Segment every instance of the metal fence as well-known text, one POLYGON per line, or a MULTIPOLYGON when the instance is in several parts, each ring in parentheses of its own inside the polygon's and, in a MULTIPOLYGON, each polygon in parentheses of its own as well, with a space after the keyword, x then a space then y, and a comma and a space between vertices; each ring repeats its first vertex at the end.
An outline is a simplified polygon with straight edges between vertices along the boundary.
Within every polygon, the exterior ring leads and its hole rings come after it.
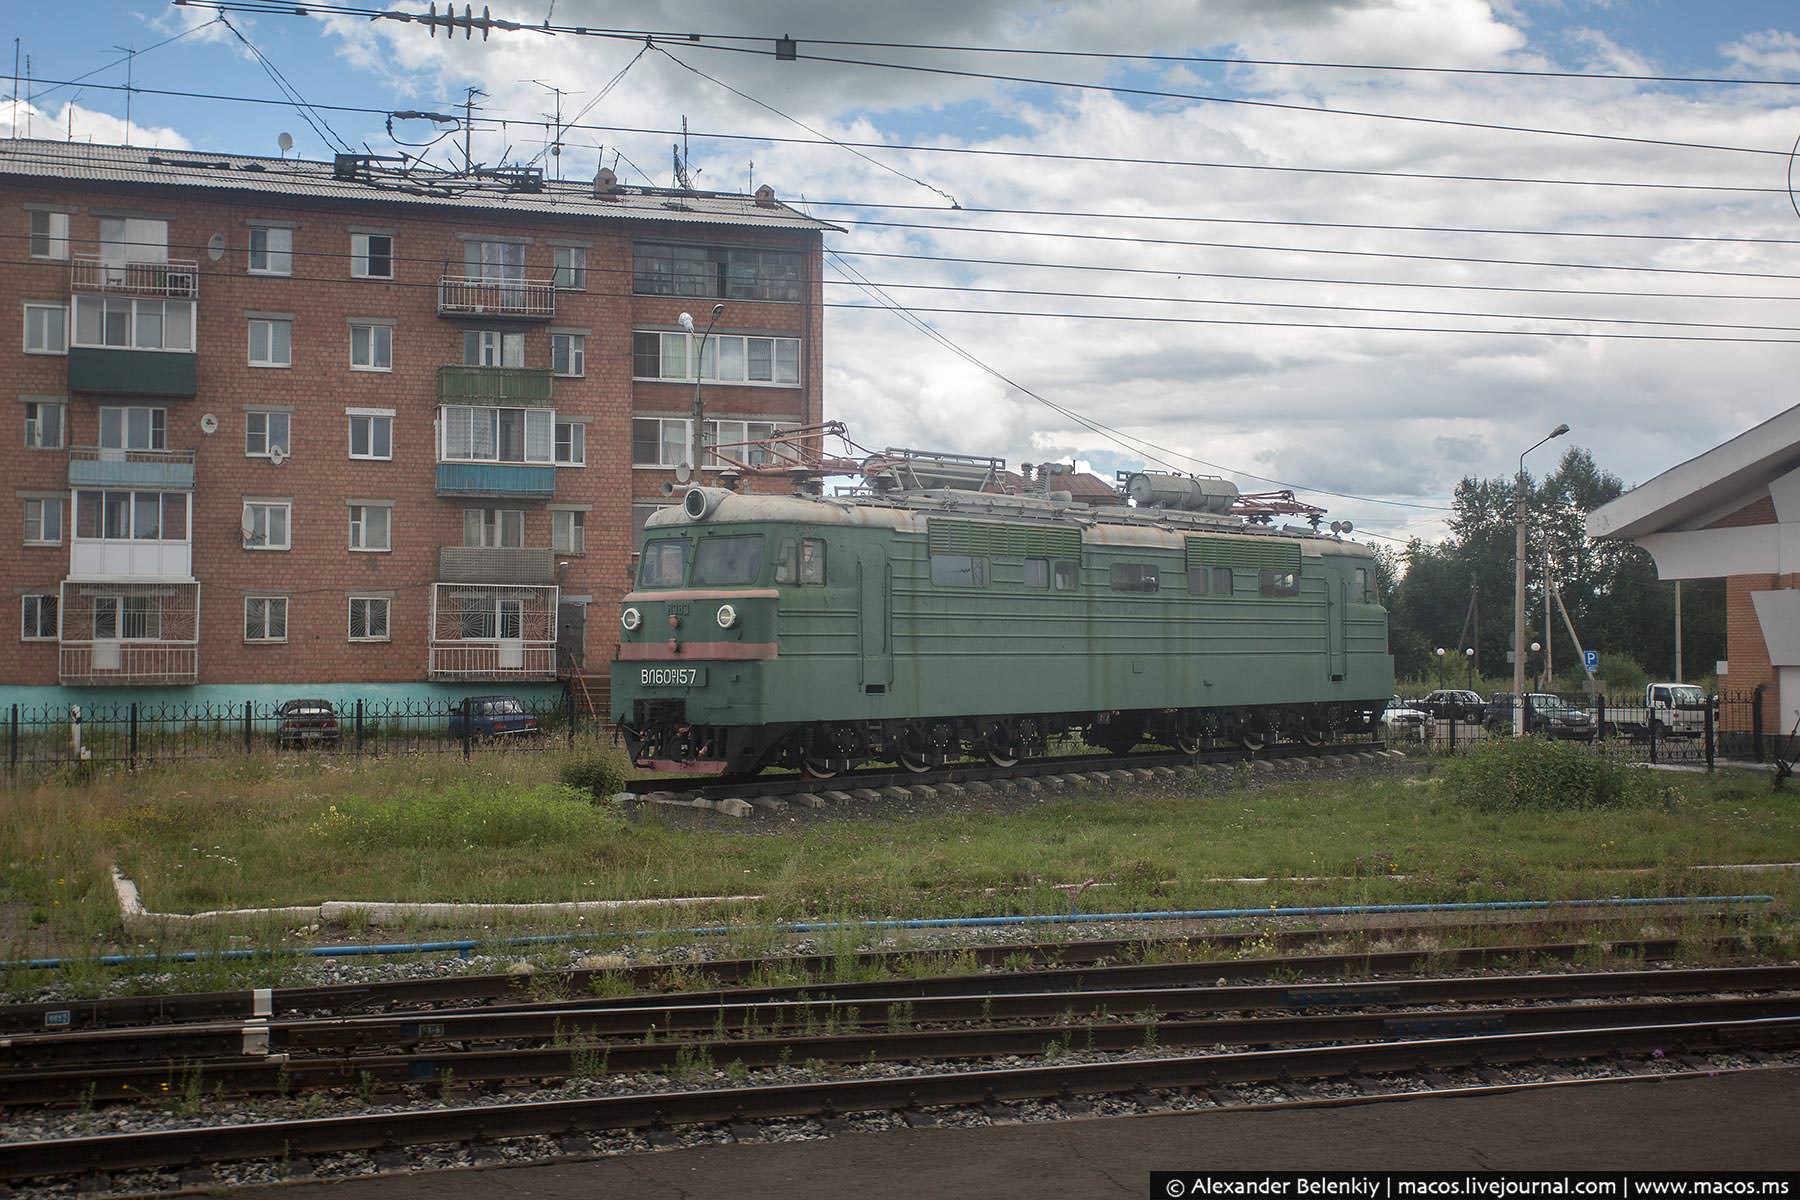
MULTIPOLYGON (((1616 702, 1603 695, 1562 698, 1555 704, 1525 703, 1525 723, 1529 734, 1580 744, 1612 760, 1649 763, 1686 763, 1711 767, 1720 761, 1760 762, 1792 757, 1786 732, 1774 727, 1775 710, 1760 686, 1752 691, 1720 693, 1700 703, 1651 706, 1636 697, 1629 703, 1616 702)), ((1425 722, 1392 722, 1386 734, 1390 743, 1420 745, 1444 752, 1457 752, 1493 738, 1514 736, 1511 704, 1497 703, 1478 713, 1469 710, 1433 712, 1425 722)))
POLYGON ((614 728, 603 715, 580 712, 571 692, 556 699, 519 702, 536 727, 528 732, 485 733, 488 718, 452 723, 464 700, 374 701, 354 697, 329 700, 334 726, 323 723, 321 713, 308 716, 284 712, 281 702, 199 704, 109 703, 33 706, 13 704, 1 708, 8 777, 79 763, 123 764, 132 767, 179 760, 218 759, 264 753, 370 755, 461 753, 465 758, 495 749, 538 750, 612 743, 614 728))

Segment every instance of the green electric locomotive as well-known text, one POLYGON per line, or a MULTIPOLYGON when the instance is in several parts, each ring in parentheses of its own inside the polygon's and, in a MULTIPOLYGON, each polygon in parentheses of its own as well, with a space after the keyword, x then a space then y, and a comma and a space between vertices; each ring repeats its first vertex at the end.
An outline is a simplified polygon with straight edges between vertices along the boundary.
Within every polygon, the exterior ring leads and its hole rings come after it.
POLYGON ((1394 686, 1386 623, 1368 548, 1304 530, 1275 531, 1232 515, 1215 494, 1184 503, 1195 480, 1139 476, 1139 507, 1091 507, 1054 495, 1009 495, 942 487, 845 498, 751 495, 697 486, 647 520, 636 585, 622 602, 620 647, 612 674, 613 713, 640 768, 741 773, 786 763, 823 777, 868 761, 893 761, 918 771, 966 754, 1004 765, 1042 751, 1051 737, 1075 730, 1089 744, 1119 752, 1149 740, 1190 752, 1225 742, 1256 748, 1279 738, 1315 743, 1372 727, 1394 686))

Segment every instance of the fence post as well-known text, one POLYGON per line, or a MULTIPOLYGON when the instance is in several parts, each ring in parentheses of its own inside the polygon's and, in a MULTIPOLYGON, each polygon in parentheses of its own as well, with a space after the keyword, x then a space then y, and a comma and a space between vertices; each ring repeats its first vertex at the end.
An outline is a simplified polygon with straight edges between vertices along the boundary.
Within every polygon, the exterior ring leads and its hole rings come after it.
POLYGON ((139 704, 136 700, 130 703, 129 718, 128 769, 136 770, 139 744, 139 704))
POLYGON ((1597 691, 1594 694, 1595 716, 1595 736, 1597 741, 1603 740, 1607 737, 1606 714, 1606 700, 1604 694, 1597 691))
POLYGON ((1457 712, 1454 701, 1448 709, 1448 751, 1454 753, 1456 746, 1457 712))
POLYGON ((1656 718, 1654 706, 1646 706, 1646 719, 1649 741, 1649 762, 1653 765, 1657 764, 1658 735, 1658 722, 1656 718))
POLYGON ((359 697, 355 703, 354 729, 355 735, 356 754, 360 756, 363 751, 364 735, 364 700, 359 697))
POLYGON ((576 705, 573 688, 565 686, 565 706, 567 730, 566 735, 567 747, 572 750, 575 742, 576 705))
POLYGON ((1713 770, 1715 765, 1715 750, 1714 746, 1715 730, 1715 708, 1714 701, 1717 697, 1709 697, 1706 702, 1706 708, 1704 720, 1705 755, 1707 768, 1709 772, 1713 770))
POLYGON ((244 705, 243 724, 243 742, 245 755, 252 753, 252 720, 253 702, 247 699, 244 705))
POLYGON ((20 705, 14 702, 11 706, 9 726, 9 773, 16 774, 20 756, 20 705))
POLYGON ((469 760, 471 756, 473 735, 472 730, 473 715, 469 696, 465 696, 461 704, 462 720, 462 750, 465 761, 469 760))
POLYGON ((1764 684, 1758 683, 1755 688, 1752 697, 1752 741, 1753 755, 1756 762, 1760 763, 1764 761, 1763 718, 1763 710, 1764 684))

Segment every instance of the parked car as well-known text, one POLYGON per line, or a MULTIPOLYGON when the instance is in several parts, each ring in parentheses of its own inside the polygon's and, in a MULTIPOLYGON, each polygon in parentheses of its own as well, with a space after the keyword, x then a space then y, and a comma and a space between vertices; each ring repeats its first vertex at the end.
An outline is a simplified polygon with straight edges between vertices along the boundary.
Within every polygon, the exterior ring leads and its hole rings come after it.
MULTIPOLYGON (((1527 733, 1574 739, 1592 738, 1594 731, 1593 715, 1584 707, 1573 704, 1557 695, 1545 693, 1528 693, 1527 733)), ((1497 692, 1491 697, 1484 720, 1490 732, 1511 733, 1513 719, 1513 694, 1497 692)))
POLYGON ((538 722, 516 697, 503 695, 474 696, 450 706, 449 732, 452 737, 459 739, 465 736, 465 727, 472 738, 483 738, 533 736, 539 732, 538 722))
POLYGON ((1393 696, 1379 718, 1380 725, 1389 740, 1404 740, 1429 741, 1435 724, 1434 718, 1428 713, 1401 700, 1399 696, 1393 696))
POLYGON ((1477 692, 1465 689, 1441 689, 1430 693, 1421 700, 1412 702, 1411 706, 1427 712, 1440 721, 1451 719, 1466 723, 1479 723, 1484 720, 1486 713, 1486 703, 1477 692))
POLYGON ((1620 732, 1635 740, 1645 740, 1653 735, 1659 740, 1671 737, 1701 738, 1705 733, 1707 708, 1711 702, 1701 688, 1695 685, 1669 682, 1647 684, 1641 696, 1623 703, 1615 703, 1609 698, 1607 709, 1607 733, 1620 732))
POLYGON ((308 698, 285 701, 276 709, 276 734, 278 747, 295 748, 311 744, 334 746, 338 743, 340 735, 339 721, 333 705, 325 699, 308 698))

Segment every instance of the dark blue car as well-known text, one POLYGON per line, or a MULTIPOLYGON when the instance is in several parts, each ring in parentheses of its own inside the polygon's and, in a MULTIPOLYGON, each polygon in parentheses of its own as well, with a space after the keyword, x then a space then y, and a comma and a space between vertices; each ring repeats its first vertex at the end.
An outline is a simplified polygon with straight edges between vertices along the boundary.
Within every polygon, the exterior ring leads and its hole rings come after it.
POLYGON ((528 713, 517 697, 501 695, 471 697, 452 706, 450 711, 449 732, 453 738, 462 739, 467 729, 468 736, 476 738, 492 738, 536 735, 539 731, 538 720, 528 713))

